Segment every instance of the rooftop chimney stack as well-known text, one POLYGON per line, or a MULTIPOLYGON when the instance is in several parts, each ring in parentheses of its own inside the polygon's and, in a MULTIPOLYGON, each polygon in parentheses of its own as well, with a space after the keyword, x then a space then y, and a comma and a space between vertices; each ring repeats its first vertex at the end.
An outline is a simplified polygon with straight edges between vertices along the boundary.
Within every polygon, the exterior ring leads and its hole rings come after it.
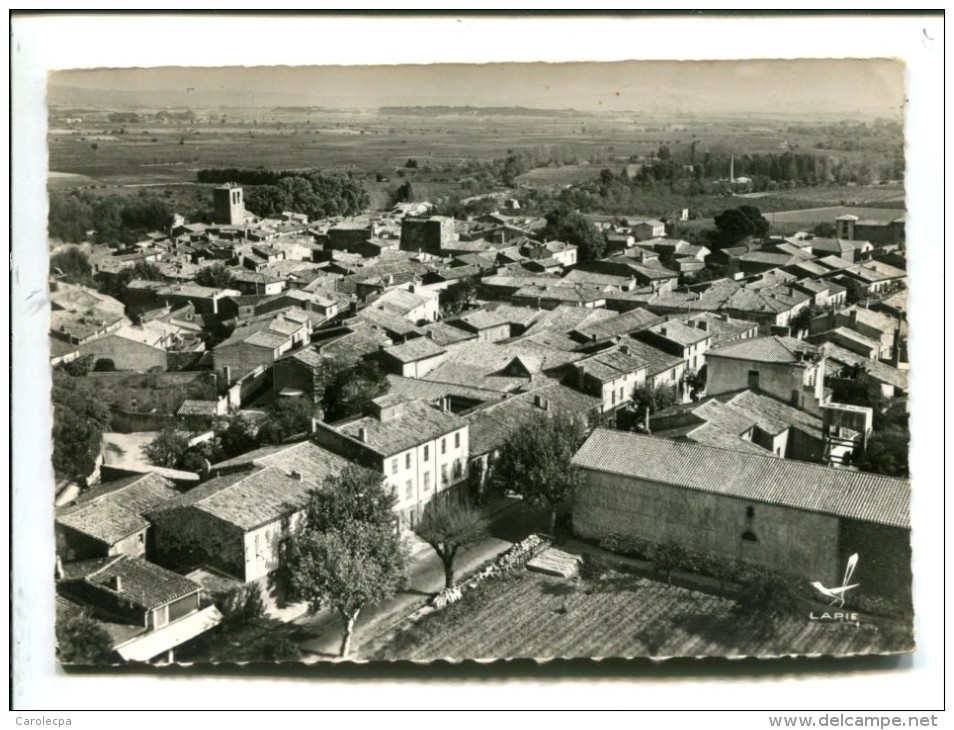
POLYGON ((117 592, 121 592, 123 590, 122 585, 122 580, 121 576, 116 575, 111 577, 110 582, 110 587, 117 592))
POLYGON ((358 435, 359 439, 362 443, 367 443, 368 439, 367 428, 360 426, 358 435))

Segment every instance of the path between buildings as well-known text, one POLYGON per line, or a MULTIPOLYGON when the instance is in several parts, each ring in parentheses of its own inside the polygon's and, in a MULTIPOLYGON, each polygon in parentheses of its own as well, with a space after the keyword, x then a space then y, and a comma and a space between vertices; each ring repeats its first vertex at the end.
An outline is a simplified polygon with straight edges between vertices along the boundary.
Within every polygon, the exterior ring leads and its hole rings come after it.
MULTIPOLYGON (((352 659, 361 659, 361 645, 384 632, 395 629, 413 613, 444 587, 445 581, 443 564, 429 545, 425 552, 421 547, 422 543, 418 540, 413 552, 415 556, 409 587, 390 600, 364 609, 358 616, 352 641, 352 659)), ((485 512, 491 522, 490 535, 477 545, 459 554, 455 561, 455 573, 459 581, 510 548, 514 542, 539 529, 540 523, 546 519, 546 514, 529 509, 518 500, 505 500, 489 508, 485 512)), ((300 615, 291 622, 302 628, 296 641, 303 652, 302 661, 309 662, 338 657, 342 635, 343 621, 334 609, 325 609, 314 615, 300 615)))

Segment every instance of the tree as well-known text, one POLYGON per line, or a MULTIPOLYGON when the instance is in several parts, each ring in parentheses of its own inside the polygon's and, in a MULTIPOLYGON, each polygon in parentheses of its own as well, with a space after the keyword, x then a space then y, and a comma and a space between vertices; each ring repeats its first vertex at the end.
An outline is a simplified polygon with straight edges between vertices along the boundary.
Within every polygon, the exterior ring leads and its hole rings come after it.
POLYGON ((476 283, 469 277, 449 286, 439 292, 439 301, 442 317, 447 318, 459 315, 470 303, 476 295, 476 283))
POLYGON ((202 286, 220 289, 225 289, 231 287, 234 283, 234 276, 224 265, 216 263, 201 269, 196 273, 195 279, 195 283, 202 286))
POLYGON ((53 371, 52 403, 54 407, 53 430, 53 450, 52 461, 56 477, 71 479, 85 485, 85 480, 94 470, 100 453, 103 433, 109 427, 111 415, 108 403, 98 389, 85 378, 71 377, 59 371, 53 371))
POLYGON ((889 426, 879 431, 875 431, 869 438, 865 452, 855 465, 862 471, 892 476, 907 478, 909 474, 909 464, 908 460, 910 436, 908 429, 904 427, 894 426, 889 426))
POLYGON ((111 663, 115 658, 111 638, 98 622, 83 613, 57 621, 56 626, 57 651, 60 659, 64 664, 94 665, 111 663))
POLYGON ((391 197, 391 206, 395 205, 399 203, 407 202, 411 202, 416 199, 414 190, 410 181, 406 181, 395 190, 391 197))
POLYGON ((826 238, 834 237, 836 233, 836 228, 834 224, 830 222, 823 222, 816 225, 813 229, 813 235, 826 238))
POLYGON ((446 588, 453 588, 455 584, 453 564, 458 551, 475 544, 487 535, 487 521, 478 509, 456 501, 438 497, 432 500, 426 507, 416 530, 417 535, 433 548, 444 565, 446 588))
POLYGON ((603 256, 605 249, 605 241, 602 235, 591 222, 578 212, 571 209, 566 205, 562 204, 546 214, 546 226, 539 232, 545 239, 557 239, 577 246, 580 262, 599 259, 603 256))
POLYGON ((188 437, 173 426, 165 426, 150 443, 142 447, 144 452, 151 463, 157 466, 168 468, 178 468, 181 464, 190 447, 188 437))
POLYGON ((240 415, 237 415, 217 423, 216 430, 223 456, 227 459, 247 452, 259 446, 257 426, 251 420, 240 415))
POLYGON ((86 375, 93 369, 94 355, 84 355, 63 365, 63 370, 71 376, 76 377, 82 377, 86 375))
POLYGON ((761 238, 767 234, 769 229, 769 223, 762 215, 758 208, 751 206, 742 206, 738 208, 725 210, 713 219, 716 226, 718 242, 720 246, 731 246, 750 236, 761 238))
POLYGON ((264 419, 260 422, 258 430, 258 440, 260 444, 281 444, 293 436, 304 433, 310 432, 312 420, 316 415, 314 405, 306 398, 279 398, 268 410, 264 419))
POLYGON ((335 421, 362 412, 373 399, 385 394, 390 386, 387 376, 376 362, 360 362, 339 371, 333 375, 324 391, 323 400, 326 421, 335 421))
POLYGON ((651 414, 669 407, 679 402, 678 392, 674 386, 657 386, 650 384, 635 388, 632 399, 635 407, 642 417, 647 412, 651 414))
POLYGON ((802 309, 791 319, 790 324, 792 333, 809 332, 811 323, 815 318, 827 313, 826 308, 813 304, 807 307, 802 309))
POLYGON ((313 613, 330 604, 345 622, 339 655, 344 659, 348 654, 356 620, 364 606, 390 599, 407 584, 409 555, 398 534, 391 527, 352 520, 343 527, 334 528, 326 532, 307 531, 297 537, 298 557, 296 568, 292 574, 296 592, 308 602, 309 611, 313 613))
POLYGON ((110 358, 101 358, 96 360, 93 370, 96 372, 112 372, 116 371, 116 367, 114 361, 110 358))
POLYGON ((840 281, 847 289, 846 296, 846 304, 851 305, 863 302, 868 296, 868 290, 862 283, 855 279, 850 277, 846 277, 840 281))
POLYGON ((70 283, 88 285, 92 282, 92 269, 87 256, 82 250, 74 246, 70 246, 52 255, 50 259, 50 269, 52 273, 59 275, 66 281, 70 283))
POLYGON ((831 380, 832 394, 832 399, 836 402, 872 408, 876 416, 881 413, 886 404, 881 385, 863 366, 855 366, 848 369, 845 377, 831 380))
POLYGON ((579 473, 571 464, 571 460, 585 438, 583 425, 573 417, 558 413, 552 417, 540 414, 530 419, 513 432, 504 444, 492 466, 491 479, 500 491, 509 489, 518 493, 531 505, 550 508, 550 532, 555 530, 557 506, 572 497, 579 482, 579 473))
POLYGON ((384 487, 382 474, 351 463, 337 474, 328 478, 320 489, 311 491, 305 511, 305 523, 308 529, 319 532, 341 527, 351 522, 358 521, 394 529, 396 525, 396 514, 394 510, 397 500, 396 495, 384 487))

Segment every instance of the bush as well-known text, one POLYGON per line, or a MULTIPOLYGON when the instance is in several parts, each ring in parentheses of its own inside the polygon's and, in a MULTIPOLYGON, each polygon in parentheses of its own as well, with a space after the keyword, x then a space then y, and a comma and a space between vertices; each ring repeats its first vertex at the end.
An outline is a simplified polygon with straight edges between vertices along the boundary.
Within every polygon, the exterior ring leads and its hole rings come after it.
POLYGON ((286 637, 281 637, 269 642, 264 648, 263 655, 267 660, 274 661, 297 661, 301 656, 301 649, 297 644, 286 637))
POLYGON ((86 375, 92 370, 93 362, 93 355, 85 355, 63 365, 63 369, 71 376, 76 377, 82 377, 86 375))
POLYGON ((580 567, 580 577, 584 580, 591 581, 600 579, 604 573, 608 570, 608 566, 606 562, 603 558, 588 554, 583 555, 583 561, 580 567))
POLYGON ((116 371, 116 367, 114 361, 110 358, 101 358, 96 361, 93 370, 96 372, 112 372, 116 371))

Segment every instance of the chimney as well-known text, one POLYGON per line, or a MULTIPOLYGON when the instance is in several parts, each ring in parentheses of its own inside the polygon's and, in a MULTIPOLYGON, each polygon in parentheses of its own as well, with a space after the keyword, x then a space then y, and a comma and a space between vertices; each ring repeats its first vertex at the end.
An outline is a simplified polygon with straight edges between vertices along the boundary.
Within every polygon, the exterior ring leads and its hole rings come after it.
POLYGON ((367 432, 367 428, 363 427, 359 428, 358 436, 359 440, 364 443, 367 443, 367 439, 368 435, 367 432))
POLYGON ((109 583, 109 587, 117 592, 121 592, 123 590, 122 585, 122 580, 121 576, 116 575, 111 577, 109 583))
POLYGON ((302 480, 302 473, 298 471, 294 470, 292 471, 291 471, 289 475, 293 480, 300 481, 302 480))
POLYGON ((660 328, 660 332, 661 336, 666 337, 667 335, 667 328, 664 326, 660 328))
POLYGON ((224 373, 224 378, 227 386, 231 385, 232 381, 231 374, 231 366, 226 365, 223 369, 224 373))
POLYGON ((451 413, 451 405, 450 396, 446 396, 441 399, 441 408, 444 413, 451 413))
POLYGON ((585 368, 581 366, 577 371, 578 375, 578 379, 577 386, 580 391, 583 391, 585 387, 585 368))
POLYGON ((538 394, 534 396, 534 404, 536 407, 543 408, 544 406, 544 399, 538 394))
POLYGON ((624 354, 627 355, 629 354, 629 348, 627 344, 620 344, 619 347, 619 351, 624 354))
POLYGON ((695 323, 697 328, 703 331, 708 331, 708 320, 699 320, 695 323))

